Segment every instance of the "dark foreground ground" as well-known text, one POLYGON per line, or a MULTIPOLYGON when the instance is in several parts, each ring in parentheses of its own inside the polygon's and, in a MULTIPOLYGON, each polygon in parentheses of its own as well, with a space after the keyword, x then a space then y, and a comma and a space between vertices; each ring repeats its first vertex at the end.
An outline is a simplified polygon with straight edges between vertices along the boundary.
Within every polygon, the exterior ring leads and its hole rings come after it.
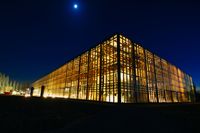
POLYGON ((31 98, 8 96, 0 96, 0 133, 9 132, 64 132, 68 133, 73 132, 83 133, 90 132, 100 132, 102 133, 107 132, 111 133, 116 132, 120 132, 124 133, 128 132, 139 133, 184 133, 200 133, 200 104, 119 104, 109 104, 105 103, 101 104, 96 102, 81 101, 77 101, 62 99, 49 99, 31 98))

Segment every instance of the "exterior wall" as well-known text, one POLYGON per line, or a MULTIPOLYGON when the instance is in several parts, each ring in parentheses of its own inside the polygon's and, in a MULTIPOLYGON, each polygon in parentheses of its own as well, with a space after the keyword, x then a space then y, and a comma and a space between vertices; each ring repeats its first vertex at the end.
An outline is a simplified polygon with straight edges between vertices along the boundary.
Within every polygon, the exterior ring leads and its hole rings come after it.
POLYGON ((40 96, 40 89, 43 84, 45 88, 44 96, 51 97, 62 97, 74 99, 83 99, 101 101, 118 102, 118 93, 117 66, 117 35, 108 40, 84 53, 76 58, 70 61, 61 67, 44 77, 40 79, 33 83, 33 87, 35 88, 34 92, 34 96, 40 96))
POLYGON ((115 35, 107 40, 70 61, 54 71, 33 83, 34 91, 34 96, 40 96, 41 86, 45 86, 44 97, 61 97, 73 99, 80 99, 93 100, 97 101, 130 103, 143 102, 191 102, 194 98, 194 90, 192 78, 173 65, 142 47, 138 44, 134 43, 127 38, 121 35, 115 35))

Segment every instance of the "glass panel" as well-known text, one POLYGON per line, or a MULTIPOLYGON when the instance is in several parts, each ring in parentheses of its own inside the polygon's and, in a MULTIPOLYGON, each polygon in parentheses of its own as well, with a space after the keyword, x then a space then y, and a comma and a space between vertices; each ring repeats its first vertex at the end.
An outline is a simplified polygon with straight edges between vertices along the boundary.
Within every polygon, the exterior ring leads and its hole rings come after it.
POLYGON ((118 83, 121 82, 121 100, 123 103, 146 102, 191 102, 194 98, 194 88, 192 78, 176 67, 165 60, 160 58, 136 43, 132 43, 129 39, 121 35, 119 37, 119 45, 117 43, 117 35, 116 35, 91 49, 65 64, 59 68, 33 83, 33 87, 35 88, 33 95, 36 96, 40 96, 41 90, 41 86, 45 86, 44 97, 60 97, 78 99, 82 99, 111 102, 118 102, 118 83), (120 59, 120 72, 119 72, 121 81, 118 81, 117 45, 120 46, 120 53, 119 57, 120 59))
POLYGON ((128 103, 136 102, 135 101, 133 94, 134 96, 134 86, 133 81, 134 83, 133 76, 133 45, 130 40, 122 36, 120 36, 120 67, 121 85, 121 102, 128 103))

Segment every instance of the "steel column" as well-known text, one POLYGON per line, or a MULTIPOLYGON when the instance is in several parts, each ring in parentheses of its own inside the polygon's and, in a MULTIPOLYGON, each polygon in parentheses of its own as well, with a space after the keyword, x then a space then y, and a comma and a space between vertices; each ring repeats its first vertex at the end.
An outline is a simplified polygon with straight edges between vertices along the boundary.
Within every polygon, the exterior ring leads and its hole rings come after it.
POLYGON ((121 79, 120 70, 121 66, 120 59, 120 36, 118 33, 117 38, 117 68, 118 82, 118 103, 121 103, 121 79))
POLYGON ((155 80, 156 94, 157 102, 159 103, 158 93, 157 80, 156 72, 155 59, 155 55, 153 53, 153 60, 154 72, 155 80))
POLYGON ((146 52, 144 48, 143 49, 144 53, 144 57, 145 69, 145 73, 146 81, 146 85, 147 97, 148 103, 149 101, 149 96, 148 83, 148 79, 147 75, 148 77, 147 72, 147 67, 146 62, 147 64, 146 57, 146 52))

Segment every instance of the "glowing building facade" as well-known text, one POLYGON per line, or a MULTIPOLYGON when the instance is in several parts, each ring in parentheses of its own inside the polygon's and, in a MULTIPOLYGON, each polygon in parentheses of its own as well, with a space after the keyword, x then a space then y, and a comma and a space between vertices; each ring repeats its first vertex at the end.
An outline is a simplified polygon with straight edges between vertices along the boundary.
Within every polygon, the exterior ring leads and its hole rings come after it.
POLYGON ((5 94, 3 93, 12 94, 12 92, 16 92, 23 91, 24 87, 25 89, 25 85, 26 84, 22 83, 9 79, 11 78, 7 75, 0 73, 0 94, 5 94))
POLYGON ((59 68, 38 80, 31 85, 35 88, 33 95, 39 96, 41 92, 41 86, 45 86, 44 97, 61 97, 73 99, 79 99, 101 101, 119 103, 163 102, 190 102, 194 100, 194 88, 192 78, 175 66, 139 45, 133 42, 129 39, 121 35, 115 35, 110 38, 93 48, 92 48, 68 62, 59 68))

